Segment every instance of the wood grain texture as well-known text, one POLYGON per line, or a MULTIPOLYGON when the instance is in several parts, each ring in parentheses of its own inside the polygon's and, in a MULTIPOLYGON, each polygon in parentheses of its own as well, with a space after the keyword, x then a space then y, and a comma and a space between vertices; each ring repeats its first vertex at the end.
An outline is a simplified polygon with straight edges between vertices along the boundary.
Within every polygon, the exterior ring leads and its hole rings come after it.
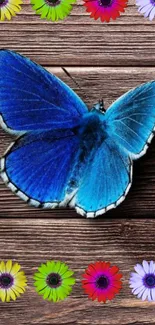
POLYGON ((154 239, 155 227, 155 220, 109 220, 105 219, 104 222, 100 220, 60 220, 38 219, 36 220, 0 219, 0 235, 1 259, 6 260, 10 258, 20 262, 28 278, 28 287, 26 293, 18 300, 9 304, 0 303, 1 321, 1 325, 14 325, 18 324, 23 325, 59 325, 63 324, 72 325, 88 325, 92 324, 101 325, 155 325, 155 320, 154 311, 155 303, 149 303, 140 301, 131 294, 128 283, 130 273, 137 262, 141 262, 144 258, 148 260, 154 259, 155 253, 155 243, 154 239), (33 287, 33 274, 41 263, 45 262, 49 259, 59 259, 66 262, 74 271, 77 280, 70 297, 66 300, 55 305, 42 299, 35 291, 33 287), (81 288, 81 277, 89 263, 97 260, 110 260, 112 264, 117 264, 123 274, 123 288, 119 295, 112 301, 105 305, 89 300, 81 288))
MULTIPOLYGON (((55 210, 40 210, 27 206, 22 200, 16 197, 0 180, 0 260, 12 259, 22 264, 28 278, 28 287, 26 293, 18 300, 9 304, 0 304, 0 325, 100 325, 155 325, 155 303, 142 302, 131 295, 128 283, 129 276, 134 266, 138 261, 155 259, 155 243, 154 239, 155 227, 155 167, 155 138, 146 155, 134 164, 134 172, 133 185, 124 203, 114 210, 109 212, 103 217, 93 220, 85 220, 73 211, 65 209, 55 210), (65 301, 56 305, 42 300, 34 290, 32 277, 40 263, 44 262, 49 259, 59 259, 66 262, 75 272, 77 282, 70 297, 65 301), (98 260, 109 260, 113 264, 117 264, 123 273, 123 288, 119 296, 113 301, 105 305, 90 301, 83 292, 81 286, 81 276, 88 264, 98 260), (145 219, 136 219, 141 217, 145 219)), ((155 22, 150 22, 138 13, 134 0, 129 0, 129 5, 125 12, 120 18, 108 24, 104 24, 89 18, 82 4, 82 0, 78 0, 70 16, 63 22, 54 23, 42 20, 35 14, 30 5, 29 0, 25 0, 20 14, 9 22, 0 23, 0 47, 15 50, 48 67, 49 71, 53 72, 74 88, 90 108, 103 97, 107 107, 119 96, 133 87, 151 79, 155 79, 155 22), (81 90, 75 88, 75 84, 61 71, 60 66, 71 66, 67 69, 80 85, 81 90)), ((14 138, 13 138, 0 129, 0 157, 14 138)))
MULTIPOLYGON (((67 69, 80 85, 81 90, 75 89, 80 96, 86 101, 89 107, 92 107, 97 101, 103 97, 105 101, 105 106, 107 107, 119 96, 130 89, 142 83, 155 78, 155 68, 69 68, 67 69), (85 94, 87 94, 87 99, 85 94)), ((132 187, 125 201, 116 209, 109 211, 106 215, 106 217, 132 217, 134 216, 151 217, 155 216, 155 140, 154 138, 146 155, 138 161, 134 163, 134 175, 132 187)), ((0 217, 6 216, 7 217, 51 217, 55 218, 62 217, 72 217, 81 218, 73 211, 68 209, 46 210, 40 210, 29 206, 23 201, 12 193, 1 181, 0 186, 0 217)), ((1 135, 0 155, 2 155, 13 139, 1 130, 0 137, 1 135)), ((74 88, 74 84, 64 73, 61 68, 50 68, 49 71, 54 73, 74 88)))
POLYGON ((35 60, 40 64, 57 66, 66 65, 76 66, 80 65, 87 66, 140 66, 145 65, 150 66, 154 66, 155 50, 155 39, 154 35, 155 29, 155 22, 150 22, 138 13, 137 8, 135 4, 135 0, 129 0, 128 6, 124 14, 118 19, 108 24, 100 22, 90 18, 88 13, 86 13, 82 0, 78 0, 76 5, 74 5, 70 16, 64 21, 56 23, 48 22, 39 18, 32 9, 28 0, 25 0, 20 14, 9 22, 0 23, 0 47, 15 50, 35 60))

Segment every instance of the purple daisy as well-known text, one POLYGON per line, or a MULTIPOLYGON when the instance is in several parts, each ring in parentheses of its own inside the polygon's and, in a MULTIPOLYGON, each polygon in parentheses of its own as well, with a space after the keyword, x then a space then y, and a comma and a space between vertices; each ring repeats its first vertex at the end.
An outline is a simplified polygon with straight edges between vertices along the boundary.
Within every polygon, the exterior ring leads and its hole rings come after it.
POLYGON ((155 301, 155 263, 152 261, 148 262, 144 260, 142 263, 143 264, 137 264, 134 268, 136 272, 132 272, 131 274, 130 281, 130 288, 132 288, 132 293, 138 297, 140 300, 140 298, 144 301, 146 300, 151 301, 155 301))
POLYGON ((139 8, 138 11, 142 14, 143 14, 146 19, 148 17, 151 22, 155 16, 155 1, 153 0, 136 0, 136 4, 139 8))

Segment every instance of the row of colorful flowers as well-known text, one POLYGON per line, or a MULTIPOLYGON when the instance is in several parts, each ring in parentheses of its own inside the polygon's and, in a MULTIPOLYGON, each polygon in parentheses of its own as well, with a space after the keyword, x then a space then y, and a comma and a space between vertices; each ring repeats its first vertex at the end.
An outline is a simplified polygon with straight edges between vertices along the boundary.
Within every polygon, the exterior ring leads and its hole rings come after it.
MULTIPOLYGON (((73 271, 69 269, 68 265, 59 261, 47 261, 46 263, 39 266, 37 271, 33 276, 35 288, 38 294, 42 296, 46 300, 52 301, 54 303, 64 299, 69 296, 72 290, 72 287, 76 282, 73 271)), ((122 276, 117 266, 111 266, 110 262, 100 261, 95 263, 90 264, 85 271, 82 277, 82 285, 84 292, 88 295, 90 299, 105 303, 108 300, 112 300, 120 291, 122 287, 122 276)), ((11 300, 15 301, 17 297, 24 293, 27 285, 27 279, 24 271, 21 271, 21 267, 18 263, 14 263, 9 259, 5 264, 4 260, 0 262, 0 298, 2 302, 10 302, 11 300)), ((132 293, 143 300, 155 301, 155 262, 152 261, 148 262, 143 260, 142 264, 138 264, 134 267, 135 271, 131 273, 129 282, 132 293)))
MULTIPOLYGON (((96 20, 99 18, 103 22, 109 22, 111 18, 114 20, 120 16, 120 13, 124 12, 127 5, 128 0, 84 0, 84 6, 86 7, 86 11, 90 13, 90 17, 96 20)), ((31 0, 31 4, 37 15, 38 15, 43 19, 54 21, 62 20, 67 17, 70 13, 72 9, 72 5, 77 1, 75 0, 31 0)), ((19 12, 21 11, 21 6, 23 2, 22 0, 0 0, 0 21, 4 21, 5 19, 9 20, 19 12)), ((148 17, 151 21, 155 16, 155 0, 136 0, 136 4, 138 7, 138 11, 146 17, 148 17)))

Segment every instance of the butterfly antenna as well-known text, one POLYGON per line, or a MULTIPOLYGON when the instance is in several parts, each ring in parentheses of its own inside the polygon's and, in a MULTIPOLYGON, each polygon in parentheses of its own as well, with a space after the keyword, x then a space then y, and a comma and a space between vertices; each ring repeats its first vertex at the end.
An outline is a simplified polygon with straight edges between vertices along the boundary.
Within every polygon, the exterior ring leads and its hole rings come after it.
POLYGON ((78 83, 71 75, 64 67, 61 67, 64 72, 74 83, 81 91, 82 92, 83 92, 87 100, 89 100, 87 95, 86 94, 83 90, 78 83))

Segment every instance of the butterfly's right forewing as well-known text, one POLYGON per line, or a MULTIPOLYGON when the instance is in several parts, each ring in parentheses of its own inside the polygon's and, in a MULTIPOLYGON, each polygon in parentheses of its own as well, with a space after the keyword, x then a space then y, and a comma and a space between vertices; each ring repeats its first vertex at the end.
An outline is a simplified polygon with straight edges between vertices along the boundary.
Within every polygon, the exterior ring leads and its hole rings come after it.
POLYGON ((137 159, 145 154, 149 144, 153 137, 155 129, 155 81, 153 81, 142 85, 130 91, 121 97, 115 102, 112 105, 107 111, 105 117, 106 123, 105 127, 109 130, 109 134, 115 142, 122 146, 132 159, 137 159))

